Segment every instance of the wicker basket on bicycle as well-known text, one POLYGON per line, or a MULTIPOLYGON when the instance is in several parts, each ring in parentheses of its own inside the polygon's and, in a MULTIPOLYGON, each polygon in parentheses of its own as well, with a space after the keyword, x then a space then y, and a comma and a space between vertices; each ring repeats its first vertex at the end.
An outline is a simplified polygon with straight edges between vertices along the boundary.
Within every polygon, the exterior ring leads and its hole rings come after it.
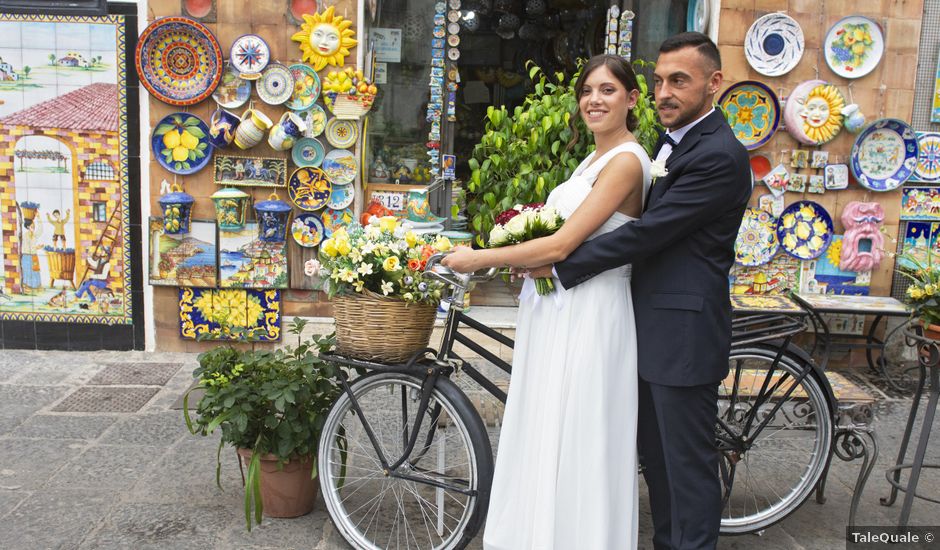
POLYGON ((384 362, 405 362, 416 352, 428 346, 436 314, 436 308, 433 304, 409 303, 397 298, 386 297, 363 289, 362 293, 349 293, 335 296, 333 300, 334 316, 336 324, 336 354, 364 360, 384 362))

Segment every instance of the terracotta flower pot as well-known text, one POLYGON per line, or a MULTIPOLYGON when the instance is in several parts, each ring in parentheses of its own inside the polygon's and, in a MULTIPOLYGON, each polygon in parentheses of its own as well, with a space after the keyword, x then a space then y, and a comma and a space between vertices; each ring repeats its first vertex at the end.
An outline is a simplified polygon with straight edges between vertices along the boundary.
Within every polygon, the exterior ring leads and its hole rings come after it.
MULTIPOLYGON (((289 461, 279 470, 275 455, 262 455, 261 460, 261 490, 263 506, 263 514, 268 517, 287 518, 302 516, 312 511, 317 493, 317 485, 316 478, 311 478, 313 462, 312 457, 289 461)), ((238 448, 237 452, 246 467, 248 467, 253 453, 250 449, 238 448)))
POLYGON ((940 340, 940 325, 924 323, 922 321, 924 336, 936 340, 940 340))

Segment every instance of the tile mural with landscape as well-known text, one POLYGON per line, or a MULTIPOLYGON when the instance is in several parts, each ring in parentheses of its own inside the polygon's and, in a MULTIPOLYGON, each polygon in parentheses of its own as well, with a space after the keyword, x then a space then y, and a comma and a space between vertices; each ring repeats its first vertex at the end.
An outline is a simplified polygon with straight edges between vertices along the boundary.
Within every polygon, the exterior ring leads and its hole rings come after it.
POLYGON ((125 82, 125 44, 123 16, 75 17, 0 14, 0 181, 0 208, 2 212, 2 246, 0 250, 0 319, 118 324, 131 323, 130 278, 130 244, 126 238, 129 219, 127 175, 127 112, 125 82))

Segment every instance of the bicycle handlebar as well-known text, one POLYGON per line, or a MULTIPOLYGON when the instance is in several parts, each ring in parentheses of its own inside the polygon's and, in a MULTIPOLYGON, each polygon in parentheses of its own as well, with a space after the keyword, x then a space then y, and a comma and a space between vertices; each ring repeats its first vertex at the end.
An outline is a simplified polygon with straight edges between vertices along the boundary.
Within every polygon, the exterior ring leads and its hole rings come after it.
POLYGON ((440 264, 440 261, 447 255, 451 253, 451 251, 436 253, 428 258, 424 272, 427 275, 452 286, 458 286, 466 288, 470 282, 479 281, 486 281, 494 278, 498 272, 498 268, 489 268, 487 271, 480 275, 472 273, 462 273, 454 271, 447 267, 440 264))

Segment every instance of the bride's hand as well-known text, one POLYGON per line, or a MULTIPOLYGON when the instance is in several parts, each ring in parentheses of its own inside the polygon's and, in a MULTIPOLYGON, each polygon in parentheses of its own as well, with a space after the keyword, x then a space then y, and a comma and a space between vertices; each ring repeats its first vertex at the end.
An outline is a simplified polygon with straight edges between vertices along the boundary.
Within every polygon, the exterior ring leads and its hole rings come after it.
POLYGON ((535 279, 540 278, 549 278, 553 277, 552 264, 541 266, 534 268, 528 270, 527 277, 535 279))
POLYGON ((454 248, 454 251, 443 258, 441 264, 457 272, 466 273, 471 273, 481 268, 478 261, 479 253, 471 248, 466 246, 459 246, 454 248))

